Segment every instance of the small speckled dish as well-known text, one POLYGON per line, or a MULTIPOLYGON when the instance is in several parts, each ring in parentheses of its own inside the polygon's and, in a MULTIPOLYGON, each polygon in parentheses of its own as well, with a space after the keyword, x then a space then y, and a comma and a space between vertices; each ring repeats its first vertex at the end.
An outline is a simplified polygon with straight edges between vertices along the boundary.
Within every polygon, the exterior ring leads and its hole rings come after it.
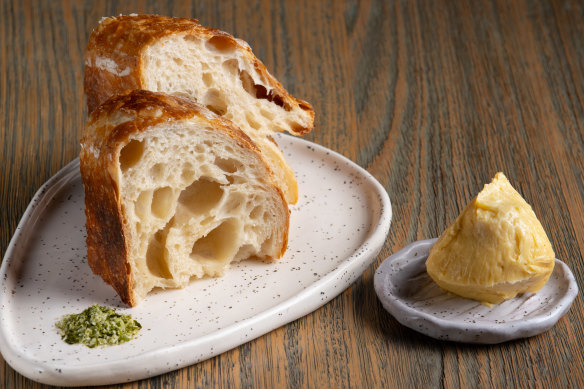
POLYGON ((534 336, 550 329, 569 309, 578 292, 578 288, 573 275, 567 266, 561 261, 556 259, 554 270, 549 280, 543 288, 536 293, 525 293, 490 308, 478 302, 453 295, 442 290, 427 274, 425 264, 430 249, 437 239, 414 242, 386 259, 377 270, 374 279, 375 290, 385 309, 390 313, 402 324, 412 329, 437 339, 469 343, 494 344, 520 338, 534 336))
POLYGON ((7 250, 0 269, 0 350, 4 358, 15 370, 32 379, 47 384, 70 386, 111 384, 131 381, 160 374, 199 362, 242 344, 313 311, 342 292, 374 261, 385 241, 391 222, 391 204, 386 191, 370 174, 349 160, 325 148, 295 137, 280 135, 276 139, 298 177, 300 201, 292 207, 288 250, 282 259, 274 263, 243 261, 232 267, 223 278, 195 280, 185 289, 154 292, 135 308, 123 307, 114 291, 92 272, 86 262, 84 199, 79 170, 79 161, 75 160, 48 181, 35 196, 26 211, 7 250), (110 306, 137 319, 143 327, 137 338, 120 346, 89 348, 82 345, 69 345, 60 339, 54 323, 65 314, 80 312, 94 303, 110 306))

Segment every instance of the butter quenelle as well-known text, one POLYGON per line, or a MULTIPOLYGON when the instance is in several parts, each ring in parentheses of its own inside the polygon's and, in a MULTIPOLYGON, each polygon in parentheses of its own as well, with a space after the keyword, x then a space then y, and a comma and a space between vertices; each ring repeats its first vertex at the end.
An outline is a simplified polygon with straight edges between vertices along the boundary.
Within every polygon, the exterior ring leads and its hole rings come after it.
POLYGON ((466 207, 453 224, 446 229, 432 248, 426 263, 427 273, 442 288, 457 295, 479 301, 487 305, 496 304, 525 292, 537 292, 545 285, 554 268, 555 256, 552 246, 541 224, 531 207, 511 185, 503 173, 497 173, 492 182, 484 186, 483 190, 466 207))

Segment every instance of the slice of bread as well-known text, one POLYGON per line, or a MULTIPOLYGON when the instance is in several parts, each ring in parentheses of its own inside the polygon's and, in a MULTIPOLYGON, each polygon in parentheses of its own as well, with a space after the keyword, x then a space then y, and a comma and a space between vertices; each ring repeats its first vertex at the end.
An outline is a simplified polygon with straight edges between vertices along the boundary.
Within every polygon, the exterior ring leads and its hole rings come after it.
POLYGON ((196 20, 175 18, 152 15, 129 15, 103 19, 90 37, 86 54, 85 85, 88 107, 90 112, 107 98, 128 90, 139 89, 163 92, 191 98, 240 127, 259 147, 270 164, 289 203, 296 203, 298 197, 297 184, 292 170, 286 162, 280 150, 271 138, 275 132, 286 131, 297 136, 307 133, 313 129, 314 112, 309 104, 291 96, 254 55, 247 43, 219 30, 202 27, 196 20))
POLYGON ((184 287, 192 277, 220 276, 232 262, 252 257, 267 260, 280 258, 286 249, 289 225, 288 206, 267 163, 254 143, 236 126, 189 99, 155 92, 136 90, 126 94, 111 98, 93 111, 83 133, 80 156, 82 177, 85 192, 88 260, 91 269, 115 289, 125 303, 135 306, 151 289, 184 287))

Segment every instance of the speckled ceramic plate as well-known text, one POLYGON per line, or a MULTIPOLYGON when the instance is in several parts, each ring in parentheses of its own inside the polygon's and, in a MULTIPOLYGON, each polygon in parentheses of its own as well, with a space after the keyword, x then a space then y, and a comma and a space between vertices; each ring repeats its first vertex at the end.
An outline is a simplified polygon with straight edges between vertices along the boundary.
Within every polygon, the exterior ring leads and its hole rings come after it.
POLYGON ((461 298, 443 291, 427 274, 425 264, 429 251, 437 239, 430 239, 416 242, 387 258, 376 271, 374 282, 376 292, 385 309, 393 315, 403 325, 434 338, 469 343, 493 344, 536 335, 548 330, 567 312, 578 292, 577 284, 569 268, 561 261, 556 259, 554 270, 547 284, 537 293, 525 293, 491 308, 472 300, 461 298))
POLYGON ((13 369, 34 380, 55 385, 92 385, 125 382, 156 375, 195 363, 226 351, 313 311, 343 291, 372 263, 384 243, 391 222, 391 206, 387 193, 371 175, 347 159, 325 148, 297 138, 281 135, 277 139, 299 180, 300 200, 292 209, 289 246, 284 258, 273 265, 250 260, 239 263, 223 278, 193 281, 186 289, 155 292, 136 308, 125 308, 112 289, 90 271, 86 261, 84 202, 78 160, 73 161, 43 186, 29 205, 6 252, 0 271, 2 282, 0 292, 0 352, 13 369), (95 303, 113 307, 122 313, 129 313, 144 326, 137 338, 123 345, 90 349, 81 345, 67 345, 60 338, 53 324, 64 314, 79 312, 95 303))

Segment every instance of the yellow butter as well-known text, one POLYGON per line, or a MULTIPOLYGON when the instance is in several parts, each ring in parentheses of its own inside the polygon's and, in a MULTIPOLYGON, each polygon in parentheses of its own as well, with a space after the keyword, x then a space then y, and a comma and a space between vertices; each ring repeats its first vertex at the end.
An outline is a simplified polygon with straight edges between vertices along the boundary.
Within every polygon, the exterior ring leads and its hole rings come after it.
POLYGON ((503 173, 497 173, 494 178, 463 211, 453 224, 446 229, 432 248, 426 263, 427 271, 431 278, 442 288, 460 296, 480 301, 486 304, 496 304, 525 292, 536 292, 544 286, 553 271, 555 255, 550 242, 541 224, 530 206, 511 185, 503 173))

